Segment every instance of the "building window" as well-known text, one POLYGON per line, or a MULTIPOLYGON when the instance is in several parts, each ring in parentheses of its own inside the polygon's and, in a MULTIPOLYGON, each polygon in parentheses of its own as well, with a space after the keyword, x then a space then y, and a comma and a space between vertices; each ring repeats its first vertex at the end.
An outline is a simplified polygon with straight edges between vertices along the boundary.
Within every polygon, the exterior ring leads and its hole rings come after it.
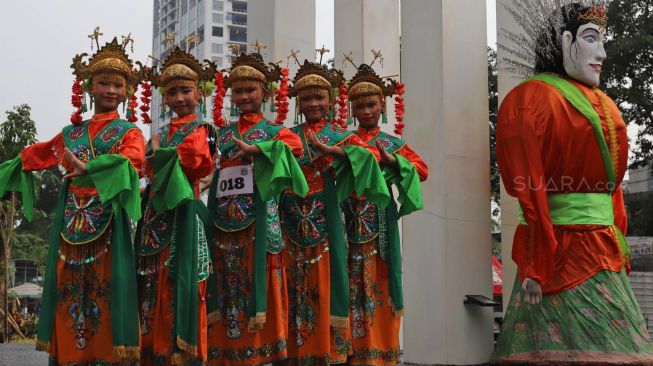
POLYGON ((195 6, 196 4, 196 0, 190 0, 190 4, 189 7, 191 7, 191 8, 195 6))
POLYGON ((218 54, 222 54, 223 52, 223 44, 213 43, 212 46, 212 53, 218 54))
POLYGON ((181 0, 181 13, 182 15, 186 14, 188 9, 188 5, 187 0, 181 0))
POLYGON ((234 0, 232 3, 232 11, 235 12, 243 13, 247 13, 247 3, 242 1, 236 1, 234 0))
POLYGON ((220 0, 213 0, 213 10, 220 11, 224 11, 224 1, 220 0))
POLYGON ((230 31, 229 40, 235 42, 239 42, 246 43, 247 41, 247 30, 246 28, 234 27, 230 27, 230 31))
POLYGON ((212 29, 212 36, 217 37, 223 37, 223 27, 217 27, 213 26, 212 29))
POLYGON ((212 15, 212 20, 214 24, 223 24, 224 22, 224 14, 214 13, 212 15))

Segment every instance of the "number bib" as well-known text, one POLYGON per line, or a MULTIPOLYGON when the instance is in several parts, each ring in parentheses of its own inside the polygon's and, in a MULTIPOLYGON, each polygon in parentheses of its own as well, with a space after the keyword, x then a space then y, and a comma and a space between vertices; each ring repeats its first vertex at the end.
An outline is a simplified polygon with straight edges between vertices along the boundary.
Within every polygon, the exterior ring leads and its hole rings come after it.
POLYGON ((219 178, 217 186, 217 198, 235 195, 251 194, 254 192, 253 171, 253 167, 250 165, 243 165, 231 167, 221 169, 219 173, 219 178))

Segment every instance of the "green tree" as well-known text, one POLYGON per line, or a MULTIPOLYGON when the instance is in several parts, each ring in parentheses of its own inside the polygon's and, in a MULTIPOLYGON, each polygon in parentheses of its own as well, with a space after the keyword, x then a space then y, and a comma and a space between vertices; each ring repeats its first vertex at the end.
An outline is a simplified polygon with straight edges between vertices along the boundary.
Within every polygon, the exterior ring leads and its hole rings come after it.
MULTIPOLYGON (((20 153, 25 146, 32 144, 36 142, 36 131, 35 124, 30 115, 31 108, 26 104, 14 107, 12 111, 6 111, 7 119, 0 126, 0 161, 5 161, 13 158, 20 153)), ((11 258, 11 240, 10 236, 17 225, 23 218, 22 213, 16 209, 16 199, 0 200, 0 236, 3 246, 3 257, 7 258, 11 258)), ((8 193, 6 199, 13 194, 8 193)))
MULTIPOLYGON (((498 164, 496 158, 496 129, 498 110, 498 88, 497 65, 497 58, 496 51, 489 47, 487 48, 488 60, 488 90, 489 112, 489 134, 490 156, 490 168, 491 198, 496 207, 499 205, 500 185, 500 174, 498 164)), ((499 212, 493 212, 495 215, 499 212)), ((498 211, 498 207, 494 210, 498 211)))
POLYGON ((607 8, 608 21, 606 51, 608 57, 604 63, 602 75, 606 93, 613 98, 621 110, 624 120, 628 123, 633 123, 641 128, 634 141, 633 158, 631 167, 643 166, 653 158, 653 143, 649 138, 653 133, 653 52, 651 51, 653 43, 653 0, 611 0, 607 8))

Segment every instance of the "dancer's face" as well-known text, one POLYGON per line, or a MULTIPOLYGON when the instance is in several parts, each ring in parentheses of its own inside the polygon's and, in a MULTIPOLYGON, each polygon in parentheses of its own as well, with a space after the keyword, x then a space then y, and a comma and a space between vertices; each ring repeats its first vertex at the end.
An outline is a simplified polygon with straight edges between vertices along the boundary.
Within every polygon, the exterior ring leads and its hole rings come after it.
POLYGON ((196 87, 181 85, 166 88, 165 97, 165 104, 176 113, 178 117, 183 117, 194 113, 199 101, 199 94, 196 87))
POLYGON ((92 77, 92 87, 91 93, 93 96, 95 104, 95 113, 105 113, 117 110, 119 104, 125 100, 126 96, 126 81, 122 76, 99 74, 92 77))
POLYGON ((263 93, 262 84, 257 82, 249 82, 245 83, 236 83, 232 88, 232 99, 235 105, 244 113, 261 113, 261 107, 263 99, 263 93))
POLYGON ((381 99, 378 95, 364 96, 353 102, 353 113, 361 127, 366 128, 377 128, 382 109, 381 99))
POLYGON ((326 117, 329 109, 329 99, 325 94, 321 93, 311 93, 300 96, 299 100, 300 104, 299 108, 301 113, 305 116, 307 122, 310 123, 318 122, 322 119, 326 117))

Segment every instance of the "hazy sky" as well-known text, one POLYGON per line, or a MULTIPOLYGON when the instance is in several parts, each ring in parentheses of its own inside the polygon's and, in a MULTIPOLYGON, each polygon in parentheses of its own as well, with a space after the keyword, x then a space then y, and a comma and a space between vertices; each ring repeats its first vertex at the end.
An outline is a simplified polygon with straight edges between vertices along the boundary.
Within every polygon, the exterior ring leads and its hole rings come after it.
MULTIPOLYGON (((72 56, 83 52, 91 54, 89 35, 95 26, 100 26, 104 35, 101 39, 101 44, 131 32, 135 40, 134 53, 128 52, 132 59, 144 61, 151 50, 153 1, 149 0, 48 0, 44 1, 3 1, 3 9, 0 13, 0 33, 2 37, 2 56, 0 60, 0 80, 2 84, 0 91, 0 121, 5 121, 4 111, 9 110, 14 106, 26 103, 32 107, 32 117, 36 123, 39 140, 46 140, 51 138, 69 123, 70 114, 75 110, 70 103, 71 89, 73 78, 70 67, 72 56)), ((317 0, 317 12, 322 15, 318 18, 316 42, 320 47, 322 43, 333 50, 333 0, 317 0)), ((494 29, 494 0, 486 0, 488 4, 488 30, 494 29)), ((497 42, 495 32, 488 32, 489 45, 497 42)), ((144 127, 145 134, 149 134, 149 128, 144 127)))

